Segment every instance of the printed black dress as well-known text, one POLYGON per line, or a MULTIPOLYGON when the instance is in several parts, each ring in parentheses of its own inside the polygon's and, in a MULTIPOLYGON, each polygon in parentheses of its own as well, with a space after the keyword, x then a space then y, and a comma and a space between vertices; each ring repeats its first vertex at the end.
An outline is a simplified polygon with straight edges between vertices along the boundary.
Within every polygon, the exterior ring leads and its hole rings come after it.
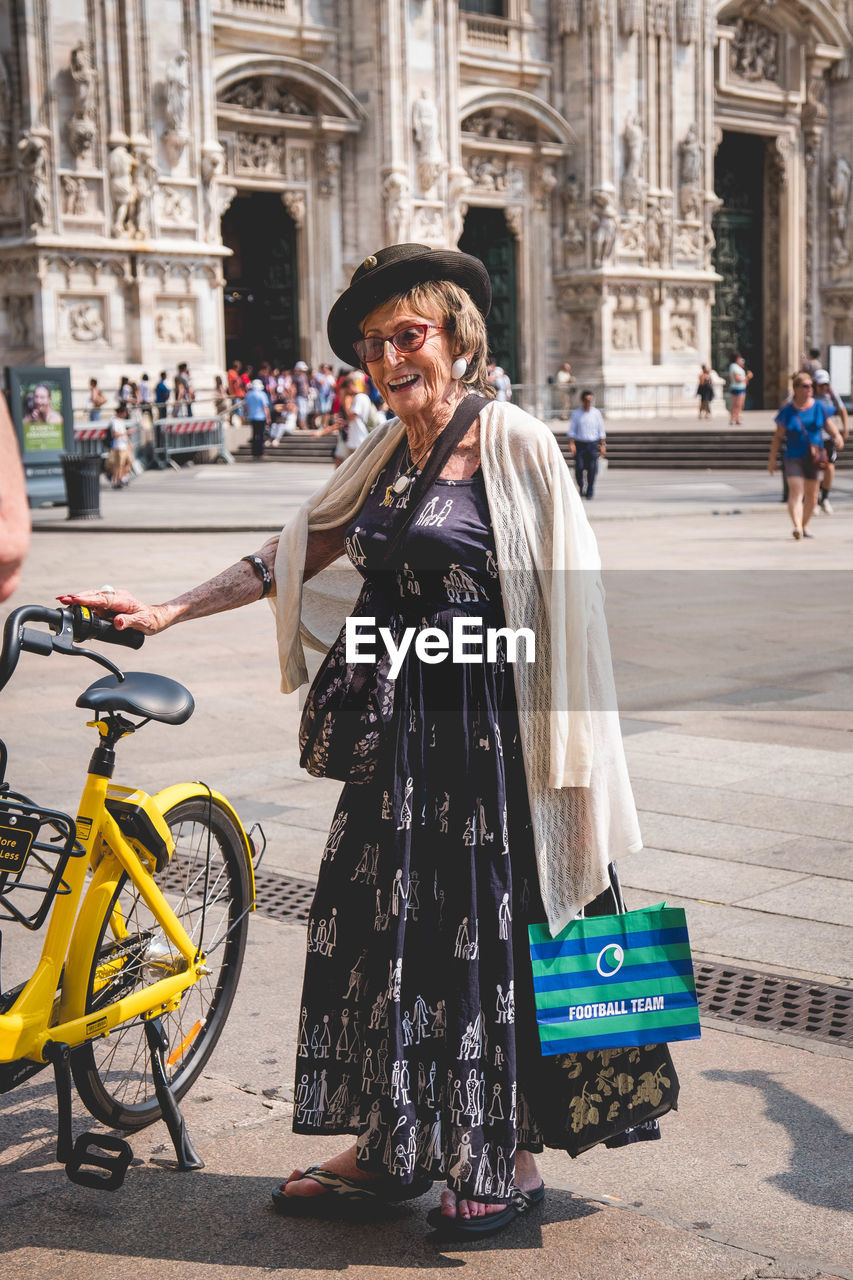
MULTIPOLYGON (((439 480, 422 497, 399 551, 398 567, 370 575, 409 495, 383 506, 387 489, 402 467, 404 440, 346 532, 346 552, 365 580, 354 614, 389 629, 398 645, 404 628, 438 628, 451 637, 454 619, 470 619, 467 663, 420 661, 411 647, 394 682, 387 678, 388 658, 379 665, 379 681, 390 713, 381 735, 380 759, 370 780, 344 786, 326 844, 310 919, 296 1068, 294 1130, 301 1133, 355 1133, 359 1165, 410 1182, 418 1172, 443 1180, 463 1198, 505 1200, 512 1189, 516 1147, 541 1151, 543 1138, 531 1105, 543 1106, 526 925, 545 919, 538 888, 511 663, 502 637, 490 662, 485 629, 505 626, 492 531, 482 473, 464 481, 439 480)), ((329 657, 344 666, 343 632, 329 657)))

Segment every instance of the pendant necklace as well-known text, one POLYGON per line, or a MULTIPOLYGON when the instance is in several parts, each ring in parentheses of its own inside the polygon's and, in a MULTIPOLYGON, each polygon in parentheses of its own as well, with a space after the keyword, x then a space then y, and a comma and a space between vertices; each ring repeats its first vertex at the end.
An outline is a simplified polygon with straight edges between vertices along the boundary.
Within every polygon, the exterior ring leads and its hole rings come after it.
POLYGON ((407 448, 396 477, 386 488, 385 495, 380 505, 384 507, 390 507, 394 505, 394 499, 403 496, 414 482, 415 478, 414 472, 432 449, 432 444, 418 462, 412 461, 410 465, 404 472, 402 466, 407 457, 411 458, 410 447, 407 443, 407 448))

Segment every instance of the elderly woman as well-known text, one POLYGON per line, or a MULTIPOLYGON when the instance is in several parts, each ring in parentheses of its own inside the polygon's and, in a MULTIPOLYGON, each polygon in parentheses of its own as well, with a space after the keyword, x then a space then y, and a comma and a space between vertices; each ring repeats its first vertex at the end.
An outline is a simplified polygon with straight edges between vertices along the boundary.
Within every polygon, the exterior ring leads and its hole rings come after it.
POLYGON ((441 1178, 448 1186, 430 1220, 447 1234, 480 1234, 507 1225, 544 1197, 534 1155, 546 1145, 566 1147, 568 1070, 539 1052, 526 924, 546 919, 554 933, 607 888, 610 861, 641 846, 618 726, 594 539, 552 432, 517 408, 488 399, 486 316, 492 289, 483 264, 467 254, 399 244, 367 257, 329 315, 329 342, 340 359, 366 368, 396 418, 376 429, 280 535, 219 577, 163 605, 147 606, 127 595, 63 597, 118 610, 116 625, 154 633, 176 622, 236 607, 273 591, 284 692, 307 681, 304 645, 328 652, 306 703, 300 737, 308 770, 347 778, 326 844, 310 921, 297 1053, 294 1130, 307 1135, 351 1134, 355 1143, 320 1166, 294 1171, 272 1198, 285 1213, 327 1212, 345 1202, 410 1200, 441 1178), (320 592, 305 584, 344 554, 357 572, 360 591, 346 630, 332 605, 342 581, 320 592), (460 624, 468 639, 449 662, 449 636, 460 624), (360 655, 347 651, 347 633, 357 629, 360 655))
POLYGON ((767 467, 771 475, 775 474, 777 455, 783 440, 785 445, 784 467, 788 494, 787 504, 793 527, 792 534, 795 540, 812 537, 808 525, 816 507, 822 471, 821 464, 827 461, 824 446, 824 431, 828 432, 837 449, 843 448, 844 440, 832 420, 835 408, 814 397, 813 375, 802 371, 794 375, 792 382, 792 396, 777 413, 775 420, 777 427, 771 442, 767 467))

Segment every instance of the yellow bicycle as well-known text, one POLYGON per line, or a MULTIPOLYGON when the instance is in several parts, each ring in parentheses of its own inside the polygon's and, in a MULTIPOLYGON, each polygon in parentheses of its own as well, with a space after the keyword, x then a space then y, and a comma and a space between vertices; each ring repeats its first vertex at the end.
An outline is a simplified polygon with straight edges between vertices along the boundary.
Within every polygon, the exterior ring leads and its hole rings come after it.
POLYGON ((229 801, 203 783, 176 784, 154 795, 112 783, 117 743, 153 720, 172 725, 184 723, 195 709, 191 693, 175 680, 145 672, 122 672, 111 660, 80 644, 93 639, 139 648, 145 638, 139 632, 119 631, 87 609, 23 606, 7 617, 0 661, 0 690, 11 679, 21 652, 84 656, 110 670, 81 694, 75 705, 94 711, 98 742, 91 758, 76 820, 13 791, 5 780, 9 752, 0 741, 0 919, 36 931, 48 922, 41 955, 29 980, 0 997, 0 1093, 7 1092, 52 1063, 57 1087, 59 1133, 57 1158, 74 1182, 112 1189, 120 1185, 133 1154, 126 1140, 88 1133, 72 1142, 71 1079, 90 1113, 110 1128, 133 1131, 164 1118, 174 1143, 179 1167, 187 1170, 204 1164, 192 1148, 178 1104, 203 1069, 225 1025, 238 982, 255 895, 254 872, 266 844, 260 826, 247 834, 229 801))

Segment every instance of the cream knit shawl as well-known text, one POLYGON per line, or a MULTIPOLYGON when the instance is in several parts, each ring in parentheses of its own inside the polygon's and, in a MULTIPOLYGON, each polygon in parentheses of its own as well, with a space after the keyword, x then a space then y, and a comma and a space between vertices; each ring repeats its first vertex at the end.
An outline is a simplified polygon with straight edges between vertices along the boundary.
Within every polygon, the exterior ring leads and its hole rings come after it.
MULTIPOLYGON (((536 637, 536 663, 516 662, 514 675, 541 893, 552 935, 608 885, 607 863, 642 847, 619 727, 597 547, 581 501, 551 430, 512 404, 492 402, 480 413, 482 470, 493 527, 507 626, 532 628, 536 637)), ((362 506, 375 477, 393 453, 404 431, 403 423, 396 421, 376 430, 306 503, 279 536, 275 564, 276 598, 269 600, 275 612, 283 692, 292 692, 308 680, 304 646, 325 652, 337 635, 360 589, 360 576, 341 562, 302 586, 308 534, 347 524, 362 506)))

